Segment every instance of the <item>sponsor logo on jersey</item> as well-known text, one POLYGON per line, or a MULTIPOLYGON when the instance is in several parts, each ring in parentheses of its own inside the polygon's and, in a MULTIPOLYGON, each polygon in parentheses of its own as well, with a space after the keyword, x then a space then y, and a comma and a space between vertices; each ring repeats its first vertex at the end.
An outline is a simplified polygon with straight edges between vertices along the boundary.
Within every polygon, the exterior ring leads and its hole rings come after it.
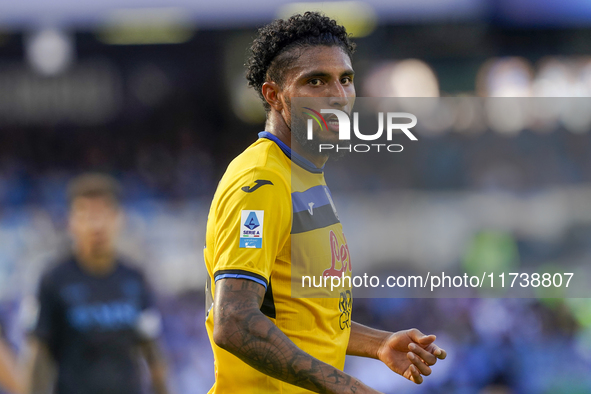
POLYGON ((339 326, 342 331, 350 327, 351 323, 352 301, 352 294, 350 290, 345 291, 340 293, 339 306, 339 310, 341 313, 339 319, 339 326))
POLYGON ((92 329, 109 330, 116 330, 134 327, 140 314, 137 303, 130 301, 123 300, 104 303, 75 305, 67 310, 67 317, 71 325, 76 329, 80 331, 84 331, 92 329))
POLYGON ((349 250, 344 233, 343 236, 344 241, 341 246, 336 235, 331 229, 329 236, 329 240, 331 248, 331 264, 330 268, 325 269, 322 276, 335 276, 339 277, 343 274, 351 273, 351 263, 349 250))
MULTIPOLYGON (((336 235, 332 229, 329 234, 329 240, 331 248, 331 266, 323 271, 323 276, 333 277, 331 276, 342 277, 351 273, 352 269, 349 248, 345 237, 343 233, 343 242, 341 245, 336 235)), ((339 329, 344 330, 350 328, 351 324, 352 298, 352 294, 350 290, 346 290, 339 293, 339 310, 340 314, 339 319, 339 329)))
POLYGON ((239 246, 241 248, 261 248, 262 244, 264 217, 264 210, 242 210, 241 213, 240 239, 239 246))

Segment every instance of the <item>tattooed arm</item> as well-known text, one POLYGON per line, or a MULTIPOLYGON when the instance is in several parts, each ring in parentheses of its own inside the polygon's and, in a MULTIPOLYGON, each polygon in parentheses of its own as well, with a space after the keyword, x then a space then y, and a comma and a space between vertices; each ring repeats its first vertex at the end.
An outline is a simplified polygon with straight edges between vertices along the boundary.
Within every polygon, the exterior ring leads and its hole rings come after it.
POLYGON ((272 322, 260 311, 265 291, 264 286, 247 279, 228 279, 220 279, 216 284, 214 303, 214 326, 213 337, 216 344, 238 357, 253 368, 272 377, 317 393, 337 393, 374 394, 378 392, 368 387, 358 380, 302 351, 272 322))

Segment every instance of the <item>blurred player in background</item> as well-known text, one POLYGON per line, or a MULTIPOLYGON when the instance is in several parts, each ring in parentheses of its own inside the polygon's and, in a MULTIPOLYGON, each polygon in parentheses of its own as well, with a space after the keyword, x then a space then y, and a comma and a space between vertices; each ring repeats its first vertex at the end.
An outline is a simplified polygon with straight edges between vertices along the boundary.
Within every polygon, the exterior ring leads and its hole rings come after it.
POLYGON ((37 394, 50 393, 54 389, 56 394, 139 394, 141 390, 140 361, 144 357, 150 369, 154 391, 159 394, 167 393, 164 361, 160 354, 156 341, 161 329, 160 316, 153 303, 152 293, 140 271, 123 264, 116 254, 116 243, 124 215, 119 205, 119 186, 114 179, 102 174, 86 174, 72 181, 69 190, 70 205, 69 230, 73 240, 73 253, 42 276, 38 291, 39 311, 33 333, 28 392, 37 394), (56 370, 57 378, 53 378, 52 370, 56 370))
MULTIPOLYGON (((216 381, 210 393, 300 393, 305 392, 340 393, 378 393, 358 380, 342 372, 346 354, 380 359, 395 372, 418 384, 431 372, 430 366, 447 354, 434 344, 435 336, 426 336, 416 329, 394 333, 375 330, 351 321, 351 290, 346 288, 338 298, 291 298, 291 259, 293 255, 308 256, 313 266, 330 269, 334 250, 348 250, 341 226, 324 179, 323 168, 328 157, 318 155, 318 150, 309 149, 292 128, 290 103, 292 97, 325 97, 331 108, 347 110, 348 100, 355 97, 351 59, 354 48, 344 28, 321 14, 310 12, 283 20, 277 20, 261 29, 252 46, 247 78, 260 95, 267 110, 266 131, 259 134, 260 138, 230 164, 217 189, 208 218, 205 259, 210 279, 208 287, 213 298, 206 323, 215 358, 216 381)), ((328 131, 314 139, 334 143, 338 138, 337 133, 328 131)), ((350 261, 347 253, 341 262, 342 273, 350 275, 350 261)))
POLYGON ((16 359, 8 345, 2 338, 2 328, 0 325, 0 390, 6 390, 12 394, 19 394, 24 392, 20 382, 17 367, 16 359))

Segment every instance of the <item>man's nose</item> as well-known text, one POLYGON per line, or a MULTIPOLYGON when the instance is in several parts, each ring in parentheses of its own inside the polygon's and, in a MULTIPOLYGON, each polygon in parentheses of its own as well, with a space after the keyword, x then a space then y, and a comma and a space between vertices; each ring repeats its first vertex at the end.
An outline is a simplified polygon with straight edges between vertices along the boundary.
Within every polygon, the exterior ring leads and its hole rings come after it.
POLYGON ((332 107, 346 107, 349 101, 349 98, 346 93, 344 87, 339 83, 335 84, 333 89, 331 89, 329 100, 329 105, 332 107))

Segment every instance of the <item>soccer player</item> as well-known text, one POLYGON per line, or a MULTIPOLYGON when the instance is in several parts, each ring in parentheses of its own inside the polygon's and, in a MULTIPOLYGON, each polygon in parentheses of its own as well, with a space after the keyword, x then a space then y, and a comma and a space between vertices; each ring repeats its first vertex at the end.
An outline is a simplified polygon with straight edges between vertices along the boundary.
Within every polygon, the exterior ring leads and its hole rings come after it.
POLYGON ((18 373, 16 364, 16 360, 8 345, 2 340, 2 329, 0 325, 0 391, 3 389, 15 394, 23 392, 21 382, 18 377, 18 373))
MULTIPOLYGON (((327 157, 319 155, 317 150, 306 148, 301 135, 292 135, 290 102, 292 97, 324 97, 334 109, 344 109, 355 95, 351 58, 354 48, 344 28, 321 14, 308 12, 285 20, 277 20, 260 29, 252 45, 248 68, 247 79, 260 95, 267 112, 266 131, 259 133, 259 139, 232 161, 217 188, 209 214, 204 255, 209 276, 208 291, 212 298, 206 321, 206 326, 214 354, 216 382, 209 393, 277 393, 290 394, 307 392, 336 393, 378 393, 358 380, 342 372, 346 354, 380 359, 395 372, 418 384, 431 372, 430 366, 447 355, 434 343, 435 337, 425 335, 414 329, 394 333, 375 330, 351 321, 351 290, 345 288, 338 298, 291 298, 291 256, 307 260, 331 274, 350 273, 351 266, 346 241, 329 191, 324 181, 323 170, 327 157), (336 256, 342 264, 333 266, 331 260, 336 256)), ((335 143, 338 137, 334 131, 314 138, 335 143)))
POLYGON ((140 357, 144 357, 150 370, 154 391, 159 394, 166 393, 165 366, 156 342, 161 326, 160 316, 153 303, 151 291, 141 273, 136 269, 125 265, 117 255, 115 247, 123 217, 118 198, 119 187, 115 180, 103 174, 85 174, 73 180, 69 188, 70 207, 69 216, 69 231, 73 240, 73 253, 43 275, 38 290, 38 318, 34 329, 28 391, 35 394, 50 393, 54 389, 56 394, 141 394, 140 357), (53 364, 57 369, 57 379, 52 377, 53 364))

